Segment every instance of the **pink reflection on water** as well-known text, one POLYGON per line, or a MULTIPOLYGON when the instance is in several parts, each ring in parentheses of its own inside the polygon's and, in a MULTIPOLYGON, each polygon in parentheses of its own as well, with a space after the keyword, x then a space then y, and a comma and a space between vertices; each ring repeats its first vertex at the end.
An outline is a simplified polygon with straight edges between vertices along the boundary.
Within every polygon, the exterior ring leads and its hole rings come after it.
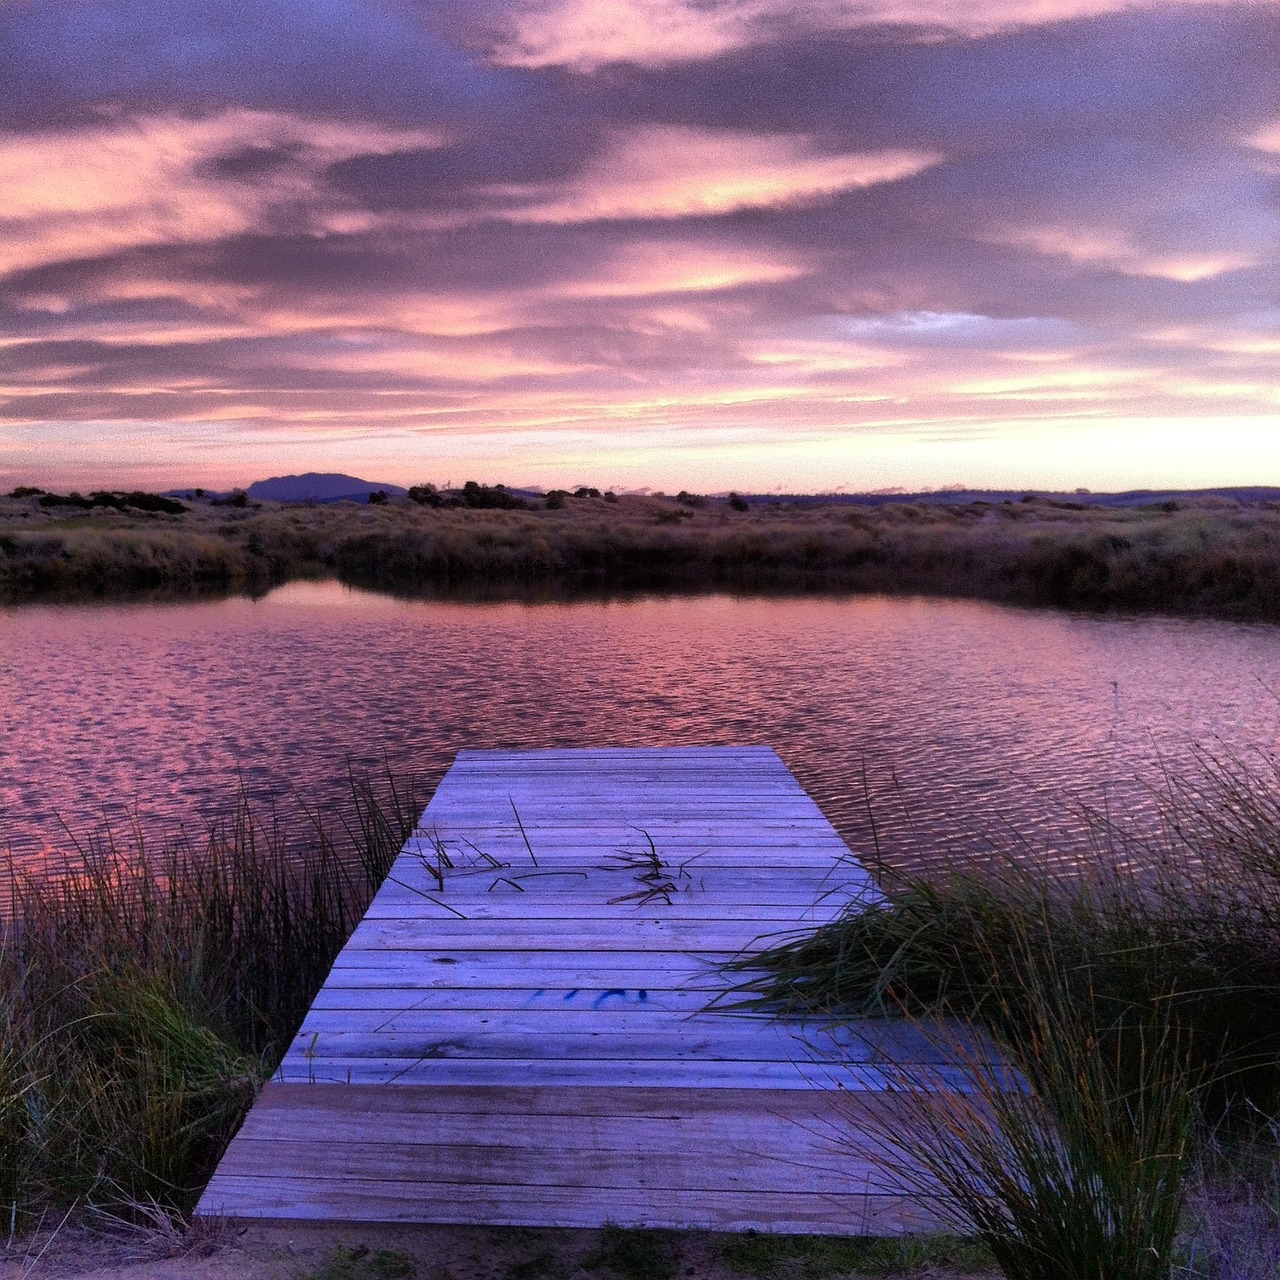
POLYGON ((337 804, 345 793, 347 764, 437 779, 458 748, 753 743, 773 744, 860 855, 874 847, 867 801, 887 857, 916 863, 950 855, 945 838, 1053 828, 1072 797, 1140 811, 1147 800, 1137 777, 1185 759, 1197 742, 1230 753, 1275 749, 1280 708, 1263 686, 1280 667, 1280 628, 1165 619, 1106 619, 963 602, 875 597, 777 599, 716 596, 554 604, 411 602, 348 589, 334 583, 291 584, 265 597, 178 605, 30 606, 0 610, 0 701, 7 729, 0 742, 0 838, 26 859, 61 843, 61 822, 77 833, 133 819, 150 834, 185 828, 196 836, 233 807, 238 778, 257 797, 298 794, 312 804, 337 804))

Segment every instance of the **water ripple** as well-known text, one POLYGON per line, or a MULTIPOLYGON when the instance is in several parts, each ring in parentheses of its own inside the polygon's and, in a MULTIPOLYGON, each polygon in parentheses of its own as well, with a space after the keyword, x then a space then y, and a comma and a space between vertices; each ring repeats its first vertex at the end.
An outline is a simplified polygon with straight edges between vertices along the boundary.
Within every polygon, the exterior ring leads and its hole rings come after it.
POLYGON ((225 815, 239 775, 257 797, 298 794, 314 805, 339 802, 349 763, 436 779, 459 748, 750 743, 772 744, 861 855, 878 839, 891 861, 928 863, 1018 832, 1053 833, 1072 802, 1102 803, 1139 814, 1148 802, 1143 784, 1167 763, 1179 768, 1197 744, 1231 755, 1276 749, 1280 710, 1271 689, 1280 670, 1280 628, 1209 621, 1094 617, 965 602, 876 597, 771 599, 713 596, 554 604, 409 602, 321 583, 291 584, 263 598, 173 605, 27 606, 0 610, 0 838, 25 857, 58 840, 62 823, 77 833, 133 817, 149 832, 196 828, 225 815))

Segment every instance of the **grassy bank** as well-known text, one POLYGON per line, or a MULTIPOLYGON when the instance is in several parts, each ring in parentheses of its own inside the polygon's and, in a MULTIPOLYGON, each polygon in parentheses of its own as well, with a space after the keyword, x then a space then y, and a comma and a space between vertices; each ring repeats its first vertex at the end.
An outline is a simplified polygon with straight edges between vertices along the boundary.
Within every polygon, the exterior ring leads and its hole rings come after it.
POLYGON ((82 1203, 118 1209, 152 1201, 189 1209, 264 1079, 272 1072, 340 949, 414 823, 413 802, 392 788, 353 779, 351 801, 336 831, 303 814, 289 833, 273 816, 256 815, 242 798, 234 818, 197 846, 183 840, 156 851, 138 839, 123 847, 104 839, 72 850, 62 866, 31 875, 12 868, 0 948, 0 1210, 17 1226, 50 1207, 82 1203))
POLYGON ((0 599, 77 598, 144 591, 188 594, 214 590, 259 590, 292 577, 332 574, 354 584, 402 592, 453 586, 515 591, 534 585, 595 589, 762 589, 910 591, 1062 607, 1144 610, 1280 620, 1280 511, 1220 498, 1115 509, 1037 499, 1008 503, 888 504, 877 507, 765 504, 741 510, 724 500, 646 496, 562 496, 526 509, 425 505, 403 498, 372 505, 284 506, 268 503, 233 506, 192 499, 180 513, 128 505, 41 506, 39 494, 0 499, 0 599))

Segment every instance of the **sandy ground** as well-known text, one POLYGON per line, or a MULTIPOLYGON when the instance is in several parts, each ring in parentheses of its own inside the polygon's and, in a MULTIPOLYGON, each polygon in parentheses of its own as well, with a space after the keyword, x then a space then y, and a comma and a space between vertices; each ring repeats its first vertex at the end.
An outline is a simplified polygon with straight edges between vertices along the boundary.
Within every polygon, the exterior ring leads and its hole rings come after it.
POLYGON ((649 1242, 637 1232, 628 1240, 580 1230, 452 1227, 374 1228, 344 1226, 248 1228, 218 1223, 185 1235, 164 1225, 154 1230, 106 1230, 70 1226, 13 1243, 0 1253, 0 1280, 249 1280, 751 1280, 834 1280, 835 1276, 889 1275, 948 1280, 996 1280, 998 1273, 935 1262, 833 1269, 800 1256, 782 1257, 751 1269, 730 1266, 724 1256, 724 1238, 701 1232, 662 1233, 649 1242))

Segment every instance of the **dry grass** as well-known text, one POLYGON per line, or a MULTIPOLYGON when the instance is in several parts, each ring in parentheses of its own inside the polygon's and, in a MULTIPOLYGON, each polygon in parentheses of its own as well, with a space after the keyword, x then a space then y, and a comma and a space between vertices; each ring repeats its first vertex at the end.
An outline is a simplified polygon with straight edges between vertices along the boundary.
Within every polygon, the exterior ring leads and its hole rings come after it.
POLYGON ((881 507, 758 505, 743 513, 722 500, 687 501, 628 495, 616 499, 567 497, 557 509, 499 510, 421 506, 403 499, 380 505, 283 506, 266 502, 235 508, 194 501, 181 516, 136 510, 41 508, 36 497, 0 499, 0 598, 258 589, 297 575, 335 574, 354 584, 406 592, 482 588, 506 592, 561 589, 744 589, 912 591, 1054 606, 1150 609, 1234 617, 1280 618, 1280 510, 1221 499, 1118 509, 1049 502, 885 505, 881 507))

